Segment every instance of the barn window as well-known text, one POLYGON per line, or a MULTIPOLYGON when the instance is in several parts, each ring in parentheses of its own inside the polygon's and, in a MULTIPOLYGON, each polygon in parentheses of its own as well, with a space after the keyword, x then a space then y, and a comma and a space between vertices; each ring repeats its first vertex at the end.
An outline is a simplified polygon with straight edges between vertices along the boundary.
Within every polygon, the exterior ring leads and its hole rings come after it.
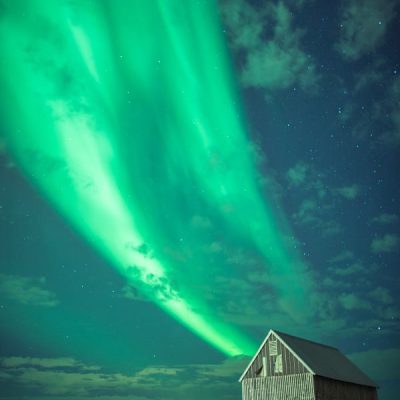
POLYGON ((274 372, 277 373, 283 373, 282 356, 282 354, 278 354, 275 361, 274 372))
POLYGON ((274 356, 277 355, 277 340, 270 340, 269 343, 269 352, 270 356, 274 356))
POLYGON ((265 355, 262 359, 263 363, 263 376, 266 377, 267 375, 267 366, 266 359, 265 355))

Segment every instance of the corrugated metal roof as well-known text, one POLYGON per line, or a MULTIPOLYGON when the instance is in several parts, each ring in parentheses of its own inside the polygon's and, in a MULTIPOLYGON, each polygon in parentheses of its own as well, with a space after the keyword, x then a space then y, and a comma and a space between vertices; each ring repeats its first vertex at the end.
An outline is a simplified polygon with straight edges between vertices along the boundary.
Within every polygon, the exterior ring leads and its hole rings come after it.
POLYGON ((375 383, 354 364, 336 348, 307 340, 274 330, 272 331, 312 369, 315 374, 321 376, 337 380, 368 386, 377 387, 375 383))

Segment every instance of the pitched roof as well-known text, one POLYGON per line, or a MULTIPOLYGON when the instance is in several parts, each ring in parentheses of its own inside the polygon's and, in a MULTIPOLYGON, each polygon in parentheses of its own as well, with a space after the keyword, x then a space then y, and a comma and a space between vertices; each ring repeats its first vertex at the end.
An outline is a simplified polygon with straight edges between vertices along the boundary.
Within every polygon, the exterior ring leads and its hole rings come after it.
POLYGON ((337 349, 333 347, 307 340, 274 330, 270 331, 257 352, 255 356, 240 378, 241 381, 252 363, 266 342, 271 333, 274 333, 303 363, 313 374, 337 380, 373 387, 378 386, 354 364, 337 349))

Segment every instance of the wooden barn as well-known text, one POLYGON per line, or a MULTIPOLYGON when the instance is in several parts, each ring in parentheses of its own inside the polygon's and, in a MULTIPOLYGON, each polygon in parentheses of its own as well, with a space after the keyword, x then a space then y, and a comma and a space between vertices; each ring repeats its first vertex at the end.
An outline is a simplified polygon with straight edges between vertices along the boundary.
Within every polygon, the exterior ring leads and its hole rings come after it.
POLYGON ((275 330, 270 330, 268 334, 253 358, 239 379, 242 385, 242 400, 248 400, 377 400, 377 385, 337 349, 332 347, 289 335, 275 330))

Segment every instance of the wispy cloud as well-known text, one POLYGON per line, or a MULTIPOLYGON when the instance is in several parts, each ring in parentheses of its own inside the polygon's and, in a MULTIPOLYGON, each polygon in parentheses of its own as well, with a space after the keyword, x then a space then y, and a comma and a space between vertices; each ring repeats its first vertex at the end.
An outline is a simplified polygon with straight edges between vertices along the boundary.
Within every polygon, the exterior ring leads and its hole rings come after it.
POLYGON ((55 369, 62 368, 66 369, 70 368, 73 369, 77 369, 85 371, 93 371, 101 369, 97 366, 89 366, 70 357, 52 358, 23 357, 22 357, 8 357, 0 358, 0 366, 3 368, 34 368, 55 369))
POLYGON ((338 266, 329 268, 330 271, 339 276, 348 276, 361 273, 365 273, 366 271, 366 267, 365 269, 364 265, 359 262, 355 262, 348 265, 342 266, 338 266))
POLYGON ((336 189, 336 192, 340 195, 346 199, 352 200, 356 198, 358 195, 360 191, 359 186, 355 184, 348 186, 344 186, 336 189))
POLYGON ((380 138, 380 139, 385 145, 396 147, 400 145, 400 110, 398 106, 400 102, 400 77, 396 76, 393 80, 392 84, 389 87, 385 96, 385 101, 380 105, 379 110, 378 118, 386 117, 388 115, 390 120, 390 124, 380 138))
POLYGON ((364 90, 373 87, 377 85, 381 85, 385 79, 387 74, 384 72, 385 64, 385 60, 381 58, 377 58, 371 63, 364 67, 360 67, 360 70, 354 74, 354 82, 353 93, 358 94, 364 90))
POLYGON ((292 216, 295 224, 307 225, 310 228, 319 230, 324 237, 335 235, 340 233, 343 231, 343 227, 337 221, 326 216, 326 212, 330 210, 331 208, 330 204, 321 202, 321 200, 306 198, 301 202, 297 212, 293 213, 292 216))
POLYGON ((368 301, 353 293, 343 293, 338 296, 338 300, 342 307, 346 309, 347 310, 360 310, 364 309, 367 310, 371 308, 371 303, 368 301))
POLYGON ((398 222, 400 220, 399 219, 398 215, 394 214, 387 213, 383 213, 373 218, 372 221, 374 223, 386 225, 384 224, 394 224, 398 222))
POLYGON ((373 300, 378 303, 386 304, 390 304, 393 303, 393 298, 388 289, 380 286, 378 286, 369 293, 369 297, 373 300))
POLYGON ((333 263, 334 263, 351 260, 354 259, 354 253, 348 250, 344 250, 340 252, 335 256, 328 260, 328 262, 333 263))
POLYGON ((336 218, 330 217, 329 212, 337 207, 337 200, 342 199, 353 200, 360 194, 360 186, 356 183, 335 188, 327 185, 327 177, 325 173, 318 171, 310 164, 300 160, 286 172, 285 177, 289 185, 289 189, 293 190, 300 198, 299 205, 296 211, 292 213, 292 217, 295 223, 306 225, 320 231, 325 236, 332 236, 342 232, 343 228, 336 218))
POLYGON ((371 251, 376 254, 381 253, 389 253, 394 251, 398 249, 400 242, 400 237, 394 234, 385 234, 384 236, 375 238, 373 240, 371 243, 371 251))
POLYGON ((304 161, 300 160, 292 167, 288 170, 286 174, 286 178, 290 186, 295 188, 300 189, 320 199, 324 198, 327 194, 328 188, 324 181, 325 179, 325 175, 317 170, 310 164, 305 163, 304 161))
POLYGON ((342 331, 349 337, 355 338, 365 334, 366 330, 380 332, 387 334, 396 334, 398 327, 398 323, 400 316, 400 311, 396 305, 393 295, 389 288, 381 286, 375 287, 370 278, 365 279, 364 274, 369 274, 367 269, 361 274, 357 274, 350 279, 346 276, 327 276, 321 282, 324 289, 321 307, 321 318, 315 323, 316 327, 323 327, 324 331, 333 334, 332 327, 330 321, 333 323, 333 329, 342 331))
POLYGON ((293 188, 301 189, 317 198, 321 199, 326 198, 328 194, 333 195, 338 195, 347 199, 354 199, 360 194, 360 186, 354 183, 334 188, 329 187, 326 183, 326 174, 318 171, 311 165, 300 160, 286 172, 286 178, 290 186, 293 188))
POLYGON ((0 274, 0 295, 8 299, 25 305, 29 305, 45 307, 53 307, 58 306, 59 302, 54 293, 46 289, 46 280, 44 277, 38 278, 14 275, 0 274))
POLYGON ((353 61, 358 59, 364 55, 374 51, 382 44, 389 25, 395 17, 395 9, 396 1, 392 0, 346 0, 342 9, 339 38, 335 46, 337 50, 344 59, 353 61))
MULTIPOLYGON (((304 49, 302 45, 302 39, 304 35, 304 30, 293 27, 293 15, 283 1, 264 3, 259 9, 252 6, 249 1, 221 1, 221 8, 224 21, 230 34, 232 46, 244 56, 244 62, 240 72, 242 83, 245 87, 255 87, 269 90, 284 89, 293 86, 298 86, 304 90, 313 91, 317 89, 319 79, 313 59, 304 49)), ((296 1, 292 6, 301 7, 303 2, 296 1)))
POLYGON ((59 398, 72 398, 76 399, 87 398, 105 399, 107 398, 133 400, 147 400, 157 398, 176 400, 190 398, 196 400, 211 398, 216 395, 222 399, 228 400, 237 398, 240 394, 240 388, 236 381, 249 361, 249 358, 234 358, 213 364, 161 365, 153 365, 137 371, 133 374, 113 373, 102 370, 99 366, 87 365, 71 358, 44 359, 23 357, 5 357, 0 360, 0 383, 5 393, 9 392, 8 398, 20 398, 34 392, 37 397, 44 398, 55 396, 59 398), (19 390, 13 392, 15 388, 19 390))
POLYGON ((309 166, 305 163, 301 161, 287 171, 286 176, 290 184, 294 186, 299 186, 305 183, 306 178, 309 170, 309 166))
POLYGON ((342 106, 341 111, 338 115, 339 119, 348 126, 351 131, 352 137, 357 140, 367 140, 370 144, 371 148, 378 146, 385 146, 386 148, 396 150, 400 143, 400 111, 398 105, 400 101, 400 77, 397 73, 383 57, 379 56, 376 60, 369 63, 354 75, 354 81, 351 89, 349 89, 353 95, 349 101, 342 106))
POLYGON ((208 217, 200 215, 194 215, 191 220, 191 226, 197 229, 208 229, 212 227, 212 225, 211 221, 208 217))

